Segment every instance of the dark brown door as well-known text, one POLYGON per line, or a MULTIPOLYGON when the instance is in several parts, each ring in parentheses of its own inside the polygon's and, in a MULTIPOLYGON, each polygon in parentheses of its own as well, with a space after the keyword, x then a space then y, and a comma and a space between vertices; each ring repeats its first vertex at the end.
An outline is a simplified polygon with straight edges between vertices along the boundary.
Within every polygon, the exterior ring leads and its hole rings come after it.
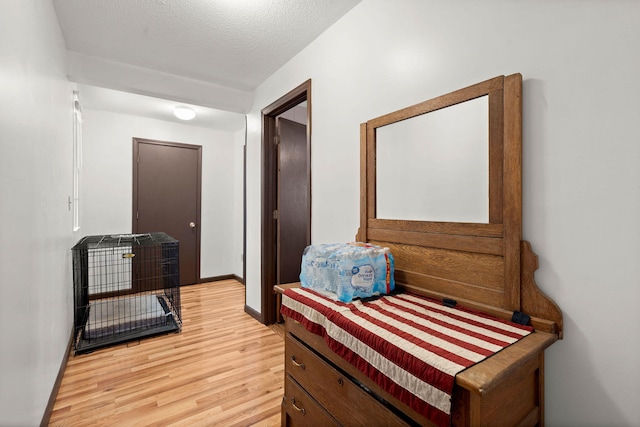
POLYGON ((278 184, 279 144, 274 144, 278 138, 276 122, 276 118, 297 106, 306 102, 306 125, 307 175, 304 180, 306 181, 308 210, 304 214, 309 225, 307 231, 307 242, 311 242, 311 180, 310 159, 312 122, 311 117, 311 80, 307 80, 262 110, 262 193, 261 252, 261 307, 260 320, 266 324, 271 324, 277 321, 277 301, 272 287, 279 282, 278 273, 280 269, 278 255, 279 251, 278 224, 277 220, 279 197, 278 184))
POLYGON ((163 232, 179 241, 180 273, 180 285, 196 283, 199 279, 200 271, 200 245, 201 151, 200 146, 139 139, 134 137, 133 233, 163 232))
POLYGON ((278 118, 276 126, 279 134, 278 154, 278 240, 277 283, 284 283, 299 282, 302 253, 308 243, 307 238, 309 223, 308 177, 307 130, 306 125, 282 118, 278 118))

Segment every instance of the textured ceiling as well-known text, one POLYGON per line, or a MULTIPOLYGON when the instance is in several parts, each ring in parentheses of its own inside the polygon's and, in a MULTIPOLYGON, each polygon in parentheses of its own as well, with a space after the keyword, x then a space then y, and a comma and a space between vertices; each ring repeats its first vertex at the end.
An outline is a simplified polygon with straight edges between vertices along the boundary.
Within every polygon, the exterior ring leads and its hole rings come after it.
POLYGON ((238 112, 246 112, 250 106, 254 89, 357 4, 361 0, 52 0, 69 53, 69 79, 78 83, 168 99, 238 112))
POLYGON ((196 113, 196 117, 188 122, 177 119, 173 113, 174 107, 185 104, 168 100, 93 86, 83 85, 78 85, 82 105, 85 110, 89 109, 123 113, 160 120, 214 129, 224 131, 233 132, 243 129, 245 125, 245 118, 242 114, 190 104, 189 105, 196 113))

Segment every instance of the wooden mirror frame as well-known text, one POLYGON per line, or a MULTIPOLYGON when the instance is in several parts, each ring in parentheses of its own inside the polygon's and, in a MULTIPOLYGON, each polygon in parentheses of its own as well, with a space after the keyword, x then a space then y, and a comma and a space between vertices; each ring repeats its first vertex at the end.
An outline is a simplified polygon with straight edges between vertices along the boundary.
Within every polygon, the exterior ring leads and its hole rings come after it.
POLYGON ((537 257, 527 242, 522 241, 522 75, 514 74, 509 76, 500 76, 373 119, 361 125, 361 176, 360 225, 356 240, 390 247, 395 259, 395 279, 398 287, 436 298, 451 298, 464 305, 510 320, 513 312, 520 311, 532 317, 532 323, 537 329, 562 335, 562 313, 552 300, 539 291, 533 277, 537 264, 537 257), (380 219, 376 218, 376 128, 394 123, 477 98, 488 95, 489 110, 489 224, 380 219))

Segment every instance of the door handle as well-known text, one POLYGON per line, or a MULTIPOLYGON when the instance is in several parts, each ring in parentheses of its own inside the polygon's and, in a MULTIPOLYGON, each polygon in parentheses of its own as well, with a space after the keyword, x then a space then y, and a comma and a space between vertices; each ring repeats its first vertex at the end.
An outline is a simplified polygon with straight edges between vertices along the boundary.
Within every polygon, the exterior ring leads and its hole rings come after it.
POLYGON ((189 225, 190 228, 195 228, 196 226, 197 225, 193 222, 190 222, 189 225))

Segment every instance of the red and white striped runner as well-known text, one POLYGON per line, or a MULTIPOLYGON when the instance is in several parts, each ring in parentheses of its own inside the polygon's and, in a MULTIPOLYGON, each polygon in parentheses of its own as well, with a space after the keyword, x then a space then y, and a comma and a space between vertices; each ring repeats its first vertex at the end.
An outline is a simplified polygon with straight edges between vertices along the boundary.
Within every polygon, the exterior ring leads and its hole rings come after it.
POLYGON ((478 312, 458 307, 452 308, 444 306, 439 301, 408 293, 382 297, 370 302, 354 301, 348 304, 334 300, 307 288, 288 289, 283 295, 281 310, 282 314, 299 322, 309 331, 322 336, 330 348, 366 375, 387 392, 438 425, 448 426, 450 422, 451 398, 456 374, 490 356, 531 333, 532 328, 488 316, 478 312))

